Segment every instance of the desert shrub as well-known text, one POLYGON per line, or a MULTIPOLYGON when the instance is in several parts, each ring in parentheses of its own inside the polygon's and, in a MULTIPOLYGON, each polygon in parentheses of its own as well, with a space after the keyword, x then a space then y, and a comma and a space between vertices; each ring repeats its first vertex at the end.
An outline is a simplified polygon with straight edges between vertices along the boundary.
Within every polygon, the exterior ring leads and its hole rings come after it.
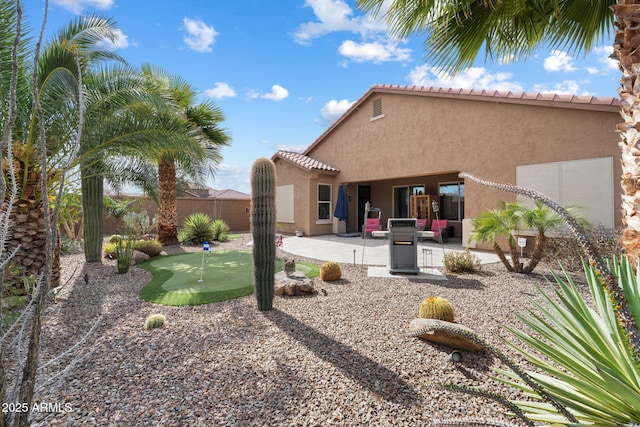
POLYGON ((214 241, 214 222, 207 214, 197 212, 192 214, 184 220, 182 228, 178 231, 178 240, 184 244, 201 244, 205 241, 214 241))
POLYGON ((103 251, 104 257, 114 259, 116 256, 116 244, 115 242, 113 243, 108 243, 104 246, 103 251))
POLYGON ((112 234, 108 240, 108 243, 116 243, 123 240, 123 238, 122 236, 118 234, 114 234, 113 236, 112 234))
POLYGON ((119 274, 123 274, 128 272, 130 267, 132 263, 133 255, 135 248, 135 235, 130 235, 125 239, 127 240, 123 239, 115 243, 115 255, 117 262, 117 269, 119 274))
POLYGON ((450 302, 446 298, 435 296, 431 296, 422 301, 418 310, 418 317, 441 320, 449 322, 454 322, 455 318, 454 310, 450 302))
POLYGON ((222 242, 228 241, 228 232, 231 230, 224 220, 218 219, 213 222, 213 235, 214 233, 213 239, 222 242))
MULTIPOLYGON (((558 237, 549 238, 544 261, 550 263, 554 267, 560 264, 566 269, 570 271, 583 271, 582 259, 585 257, 584 252, 573 235, 567 232, 562 234, 558 237)), ((598 251, 608 259, 614 255, 618 256, 622 254, 622 248, 620 245, 620 232, 615 230, 601 226, 595 226, 590 228, 588 234, 591 241, 598 251)))
POLYGON ((153 314, 149 316, 148 316, 145 322, 145 329, 150 330, 162 327, 164 326, 166 319, 165 315, 161 314, 153 314))
POLYGON ((464 251, 451 251, 446 253, 444 257, 444 265, 447 271, 456 273, 457 272, 467 272, 471 273, 480 269, 481 263, 480 259, 476 255, 471 253, 468 248, 464 251))
POLYGON ((70 238, 64 235, 60 235, 60 253, 63 255, 74 254, 82 252, 82 248, 80 242, 80 241, 70 238))
POLYGON ((331 281, 340 280, 342 272, 340 265, 336 262, 330 261, 321 265, 320 270, 320 276, 321 280, 326 281, 331 281))
POLYGON ((137 240, 135 243, 135 249, 148 255, 151 257, 155 257, 160 255, 162 251, 162 245, 160 241, 156 240, 137 240))

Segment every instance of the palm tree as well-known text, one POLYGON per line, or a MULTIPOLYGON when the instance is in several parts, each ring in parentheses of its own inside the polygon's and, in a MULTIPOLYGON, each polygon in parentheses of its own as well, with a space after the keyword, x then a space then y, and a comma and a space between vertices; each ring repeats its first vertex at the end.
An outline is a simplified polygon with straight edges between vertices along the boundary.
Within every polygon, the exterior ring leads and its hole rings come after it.
MULTIPOLYGON (((3 169, 5 180, 15 176, 18 191, 10 197, 17 208, 12 211, 10 234, 7 239, 7 248, 17 250, 7 270, 9 280, 14 281, 23 277, 36 276, 42 272, 46 255, 46 231, 42 197, 40 191, 40 148, 46 146, 48 158, 59 161, 57 167, 55 161, 49 163, 48 185, 55 186, 56 176, 55 170, 72 159, 78 119, 78 75, 83 67, 100 60, 118 58, 111 53, 91 47, 100 45, 113 36, 108 30, 112 24, 109 20, 95 16, 89 16, 72 22, 55 36, 43 49, 38 58, 37 69, 37 80, 33 82, 33 68, 28 62, 28 57, 33 54, 33 47, 22 42, 18 54, 17 117, 14 125, 12 142, 15 149, 13 155, 14 172, 10 171, 6 162, 3 169), (35 83, 37 91, 44 118, 46 141, 41 141, 32 87, 35 83)), ((8 97, 6 92, 12 68, 5 62, 11 58, 8 41, 12 40, 16 15, 14 2, 6 0, 0 3, 0 60, 5 66, 0 67, 0 123, 5 124, 8 97)), ((53 269, 53 284, 59 280, 59 264, 56 252, 53 269)))
POLYGON ((555 1, 515 0, 450 0, 434 1, 394 0, 390 3, 384 0, 358 0, 359 8, 379 14, 383 9, 383 4, 388 7, 385 13, 388 26, 393 35, 401 38, 414 34, 425 35, 426 59, 445 70, 456 72, 472 65, 481 49, 490 60, 517 60, 527 58, 541 45, 566 49, 572 52, 588 52, 615 30, 612 57, 618 60, 622 74, 619 91, 623 121, 619 126, 622 167, 622 215, 623 233, 621 242, 631 262, 636 264, 640 254, 640 155, 637 132, 640 120, 638 90, 640 69, 637 65, 640 61, 640 0, 559 0, 555 1))
POLYGON ((536 202, 536 209, 524 209, 522 212, 522 219, 525 225, 528 229, 532 229, 536 231, 535 244, 529 263, 524 269, 523 273, 531 273, 541 260, 547 246, 548 239, 546 234, 549 230, 560 227, 563 223, 561 217, 540 202, 536 202))
POLYGON ((177 168, 195 181, 202 181, 207 174, 213 176, 216 167, 222 159, 219 148, 230 144, 231 137, 219 125, 224 119, 224 114, 213 102, 205 101, 195 104, 196 90, 178 76, 170 75, 159 69, 145 65, 142 70, 148 78, 158 84, 162 90, 166 91, 172 105, 170 113, 182 116, 188 121, 192 129, 195 140, 199 142, 199 149, 195 152, 168 150, 160 154, 157 159, 158 169, 159 200, 158 221, 158 239, 164 244, 178 244, 177 231, 177 205, 176 201, 177 193, 177 168))
MULTIPOLYGON (((106 68, 96 72, 90 72, 85 79, 87 90, 85 126, 78 161, 81 173, 81 186, 83 198, 83 210, 85 217, 85 257, 87 262, 98 262, 101 258, 103 233, 104 183, 115 170, 125 170, 129 175, 125 177, 130 181, 136 181, 133 165, 144 163, 144 159, 158 158, 162 153, 170 153, 177 156, 181 153, 187 155, 198 152, 201 148, 190 124, 184 117, 170 113, 165 99, 157 96, 157 91, 149 87, 147 78, 138 70, 123 66, 106 68)), ((144 174, 146 170, 139 169, 144 174)))
POLYGON ((473 229, 468 240, 474 240, 480 242, 488 242, 492 244, 492 248, 508 271, 513 272, 521 272, 522 268, 519 258, 518 248, 516 242, 516 235, 520 225, 520 219, 518 214, 520 207, 517 203, 511 202, 502 202, 499 208, 485 212, 474 219, 472 223, 473 229), (510 251, 512 263, 506 257, 499 243, 501 237, 506 238, 510 251))

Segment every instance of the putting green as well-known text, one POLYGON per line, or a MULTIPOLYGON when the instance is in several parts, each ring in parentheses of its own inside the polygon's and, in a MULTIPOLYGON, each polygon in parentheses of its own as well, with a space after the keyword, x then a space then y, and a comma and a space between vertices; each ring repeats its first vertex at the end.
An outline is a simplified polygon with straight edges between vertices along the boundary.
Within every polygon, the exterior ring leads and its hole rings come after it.
MULTIPOLYGON (((164 305, 180 306, 189 305, 198 305, 240 297, 253 293, 252 253, 248 251, 213 251, 189 253, 156 258, 139 265, 153 274, 151 282, 141 289, 140 296, 146 301, 164 305)), ((319 273, 318 267, 312 264, 296 263, 296 270, 301 271, 309 277, 316 277, 319 273)), ((276 271, 282 270, 284 261, 276 260, 276 271)))

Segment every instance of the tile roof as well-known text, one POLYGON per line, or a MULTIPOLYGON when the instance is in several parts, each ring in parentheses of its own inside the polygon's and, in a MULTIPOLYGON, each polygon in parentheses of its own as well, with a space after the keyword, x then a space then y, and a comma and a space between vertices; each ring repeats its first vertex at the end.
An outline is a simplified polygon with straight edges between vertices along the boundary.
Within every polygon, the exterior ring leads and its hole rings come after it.
POLYGON ((308 171, 318 171, 330 174, 336 174, 340 172, 340 170, 329 165, 305 155, 294 152, 282 150, 278 150, 273 157, 274 158, 278 157, 308 171))
POLYGON ((566 107, 573 108, 579 105, 600 106, 620 106, 619 98, 615 97, 602 97, 570 95, 564 95, 549 93, 533 93, 491 90, 468 89, 412 86, 377 84, 370 87, 370 92, 392 91, 393 92, 430 95, 440 95, 456 97, 460 96, 484 98, 489 101, 492 98, 497 101, 504 99, 516 101, 522 101, 533 104, 540 102, 551 102, 561 104, 571 104, 566 107))
POLYGON ((309 154, 321 141, 344 121, 354 111, 373 94, 386 93, 414 96, 436 97, 502 103, 525 104, 536 106, 552 107, 574 109, 613 112, 618 112, 620 108, 619 97, 603 97, 568 95, 562 95, 550 93, 533 93, 491 90, 468 89, 382 84, 373 84, 370 89, 351 105, 347 111, 332 124, 310 145, 306 148, 303 154, 309 154))

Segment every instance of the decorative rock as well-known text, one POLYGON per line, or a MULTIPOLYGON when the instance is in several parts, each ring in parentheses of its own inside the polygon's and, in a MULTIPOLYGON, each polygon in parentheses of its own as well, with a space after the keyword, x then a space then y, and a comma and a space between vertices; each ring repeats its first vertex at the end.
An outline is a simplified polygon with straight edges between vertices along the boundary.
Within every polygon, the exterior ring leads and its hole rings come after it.
POLYGON ((477 352, 483 350, 482 346, 470 340, 462 334, 456 333, 452 331, 438 330, 428 330, 435 326, 441 326, 445 325, 471 333, 475 333, 469 328, 460 324, 435 319, 421 318, 416 318, 410 322, 409 328, 413 336, 451 347, 455 349, 471 351, 477 352), (414 333, 426 330, 429 331, 419 335, 414 333))
POLYGON ((304 273, 296 271, 288 275, 283 271, 275 274, 275 295, 286 296, 295 296, 310 295, 315 293, 314 286, 304 273))
POLYGON ((138 264, 146 261, 150 259, 150 256, 145 253, 142 252, 137 250, 134 250, 133 256, 132 261, 133 259, 133 264, 138 264))

